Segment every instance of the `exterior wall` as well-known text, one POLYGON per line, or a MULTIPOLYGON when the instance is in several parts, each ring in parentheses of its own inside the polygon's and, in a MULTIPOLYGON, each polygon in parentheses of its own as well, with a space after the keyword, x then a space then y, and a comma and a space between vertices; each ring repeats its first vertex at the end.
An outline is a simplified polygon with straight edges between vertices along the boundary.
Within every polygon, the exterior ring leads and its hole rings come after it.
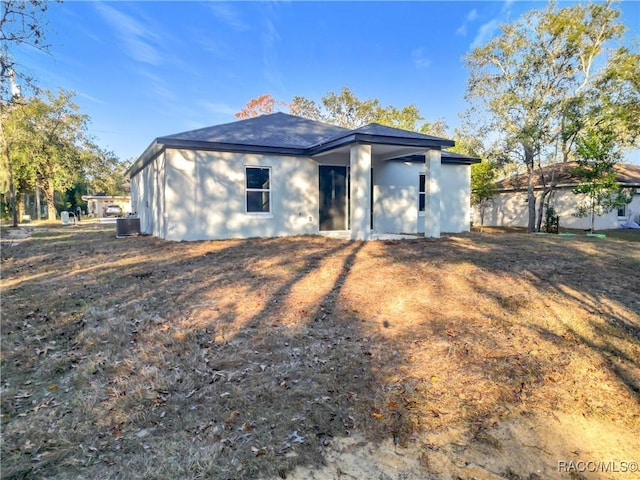
POLYGON ((471 165, 442 164, 441 177, 441 231, 448 233, 468 232, 470 229, 471 214, 470 209, 470 200, 471 180, 470 176, 471 170, 471 165))
MULTIPOLYGON (((424 233, 424 213, 419 212, 419 175, 425 172, 425 165, 420 163, 395 161, 374 161, 373 173, 374 199, 374 231, 381 233, 424 233)), ((462 165, 442 164, 440 175, 440 220, 442 232, 453 233, 469 231, 470 227, 470 165, 462 165)))
POLYGON ((318 166, 312 159, 269 155, 167 149, 166 194, 166 233, 163 238, 176 241, 232 238, 269 237, 303 234, 314 234, 318 232, 318 166), (246 213, 245 198, 245 166, 271 167, 271 214, 256 214, 246 213))
MULTIPOLYGON (((500 193, 494 196, 492 205, 485 208, 484 219, 484 226, 491 226, 518 227, 526 227, 528 223, 527 196, 526 192, 517 191, 519 192, 510 192, 500 193)), ((474 210, 474 225, 481 225, 481 220, 480 210, 477 206, 474 210)))
POLYGON ((419 214, 419 174, 424 172, 424 164, 412 162, 390 161, 373 161, 373 193, 374 197, 373 216, 373 230, 378 233, 418 233, 419 218, 422 219, 422 228, 424 228, 423 216, 419 214))
POLYGON ((136 213, 140 219, 140 223, 141 233, 158 236, 163 238, 165 222, 164 213, 165 160, 164 152, 146 165, 146 166, 131 179, 131 211, 136 213))
MULTIPOLYGON (((484 226, 527 227, 528 223, 527 198, 526 192, 504 192, 495 196, 493 205, 486 209, 484 221, 484 226)), ((575 195, 570 189, 559 189, 554 192, 551 203, 560 217, 560 227, 572 229, 590 229, 590 217, 575 217, 576 207, 581 199, 579 195, 575 195)), ((640 218, 640 195, 636 193, 633 197, 632 201, 627 207, 627 216, 618 218, 616 210, 595 218, 595 230, 618 229, 620 224, 630 219, 639 223, 640 218)), ((480 225, 480 213, 477 207, 474 212, 474 225, 480 225)))

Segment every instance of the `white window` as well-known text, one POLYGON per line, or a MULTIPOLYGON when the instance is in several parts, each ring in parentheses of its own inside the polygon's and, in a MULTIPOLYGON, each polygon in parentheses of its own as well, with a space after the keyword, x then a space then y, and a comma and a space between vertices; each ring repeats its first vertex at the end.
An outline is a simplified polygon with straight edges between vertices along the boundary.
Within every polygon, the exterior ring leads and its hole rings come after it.
POLYGON ((424 174, 420 174, 419 177, 419 212, 424 212, 425 210, 426 198, 426 175, 424 174))
POLYGON ((245 184, 246 190, 246 212, 253 214, 267 214, 271 213, 271 196, 270 175, 271 171, 270 167, 245 167, 245 174, 246 180, 245 184))

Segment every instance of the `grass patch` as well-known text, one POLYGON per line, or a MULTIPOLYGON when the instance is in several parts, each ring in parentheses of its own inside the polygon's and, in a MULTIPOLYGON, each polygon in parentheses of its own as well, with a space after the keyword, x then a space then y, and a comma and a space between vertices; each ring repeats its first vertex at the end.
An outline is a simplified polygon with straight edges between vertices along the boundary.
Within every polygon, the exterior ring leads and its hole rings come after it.
POLYGON ((524 460, 551 462, 570 457, 571 448, 637 453, 640 428, 640 301, 634 293, 640 291, 640 256, 633 239, 608 237, 595 242, 584 237, 535 236, 518 233, 464 234, 441 239, 358 243, 315 237, 172 243, 145 236, 116 239, 113 226, 94 223, 72 226, 38 225, 23 238, 2 236, 2 478, 295 478, 300 468, 327 469, 330 449, 344 439, 360 437, 371 444, 416 453, 422 478, 471 477, 459 465, 471 458, 494 473, 529 478, 536 470, 524 460), (552 443, 571 428, 564 419, 579 417, 582 427, 618 426, 624 434, 564 447, 552 443), (499 457, 507 464, 490 466, 487 459, 499 457))

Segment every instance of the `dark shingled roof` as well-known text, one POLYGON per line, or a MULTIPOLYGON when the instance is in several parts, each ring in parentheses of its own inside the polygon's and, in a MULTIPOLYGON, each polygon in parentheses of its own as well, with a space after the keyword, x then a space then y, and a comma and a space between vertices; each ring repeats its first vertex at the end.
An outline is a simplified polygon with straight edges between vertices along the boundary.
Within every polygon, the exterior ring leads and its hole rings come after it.
MULTIPOLYGON (((580 183, 581 180, 574 173, 574 169, 578 166, 577 162, 566 162, 545 166, 536 175, 534 179, 534 186, 539 189, 545 184, 550 184, 552 180, 555 181, 556 186, 560 185, 565 186, 574 186, 580 183)), ((616 174, 616 179, 620 184, 633 187, 640 186, 640 165, 626 164, 619 163, 614 166, 616 174)), ((528 180, 527 174, 518 174, 506 178, 496 183, 499 190, 515 190, 526 189, 528 180)))
MULTIPOLYGON (((431 148, 440 149, 455 145, 452 140, 381 125, 374 123, 352 130, 280 112, 238 121, 160 137, 156 139, 134 163, 130 169, 130 175, 134 175, 140 170, 165 147, 201 150, 310 156, 355 143, 383 144, 401 147, 431 148)), ((449 163, 475 163, 480 160, 468 157, 460 156, 454 159, 449 163)))
POLYGON ((191 147, 226 148, 249 150, 257 148, 261 151, 265 149, 279 151, 292 154, 314 154, 324 150, 357 141, 367 141, 383 143, 447 147, 455 144, 451 140, 410 131, 385 126, 374 123, 352 130, 279 112, 229 123, 161 137, 156 140, 163 145, 179 147, 191 147))
MULTIPOLYGON (((372 123, 354 130, 351 133, 358 133, 386 137, 409 138, 436 141, 440 141, 447 140, 440 137, 438 137, 420 133, 382 125, 376 123, 372 123)), ((451 141, 447 141, 452 143, 451 141)))
POLYGON ((225 124, 213 126, 158 138, 158 143, 171 144, 177 141, 237 145, 270 147, 288 149, 306 149, 329 138, 347 134, 350 130, 343 128, 279 112, 225 124))

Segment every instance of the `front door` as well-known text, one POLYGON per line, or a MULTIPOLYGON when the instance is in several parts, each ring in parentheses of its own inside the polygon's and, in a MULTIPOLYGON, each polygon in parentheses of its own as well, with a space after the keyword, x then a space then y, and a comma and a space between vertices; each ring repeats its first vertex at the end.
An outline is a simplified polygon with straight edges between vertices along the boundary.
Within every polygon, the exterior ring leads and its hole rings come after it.
POLYGON ((348 230, 348 199, 349 197, 348 170, 346 166, 321 166, 319 168, 319 225, 320 231, 343 230, 348 230))

